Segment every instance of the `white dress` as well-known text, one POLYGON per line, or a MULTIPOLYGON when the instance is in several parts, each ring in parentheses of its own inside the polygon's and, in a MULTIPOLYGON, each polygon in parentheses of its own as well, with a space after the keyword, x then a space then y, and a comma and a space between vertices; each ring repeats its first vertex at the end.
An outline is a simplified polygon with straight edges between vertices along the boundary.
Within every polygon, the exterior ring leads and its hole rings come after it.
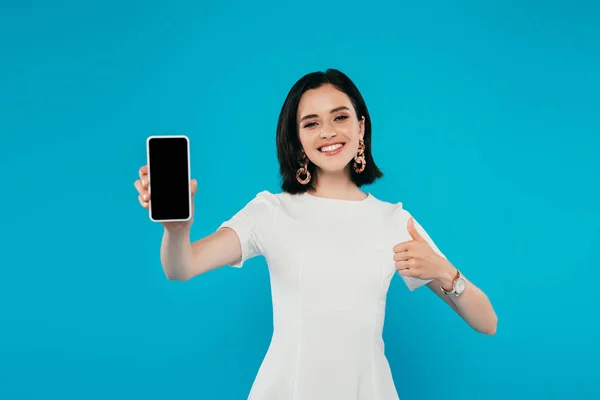
MULTIPOLYGON (((268 265, 271 283, 274 325, 272 340, 250 391, 249 400, 399 400, 384 349, 382 336, 387 292, 392 277, 396 274, 392 248, 396 243, 412 240, 406 228, 410 215, 399 202, 395 204, 382 201, 369 194, 365 200, 355 201, 319 198, 309 194, 293 195, 284 192, 278 194, 262 191, 221 227, 232 228, 240 238, 243 258, 231 266, 240 267, 251 257, 263 255, 268 265)), ((429 281, 400 276, 411 291, 429 281)), ((435 251, 444 256, 417 222, 416 228, 430 243, 435 251)))

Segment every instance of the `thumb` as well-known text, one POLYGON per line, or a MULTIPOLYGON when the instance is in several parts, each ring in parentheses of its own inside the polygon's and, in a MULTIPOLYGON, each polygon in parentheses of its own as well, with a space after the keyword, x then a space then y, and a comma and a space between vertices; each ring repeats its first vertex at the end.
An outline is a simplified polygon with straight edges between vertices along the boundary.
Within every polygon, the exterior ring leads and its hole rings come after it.
POLYGON ((407 224, 408 231, 413 240, 418 241, 424 241, 424 239, 418 232, 415 226, 415 221, 413 217, 411 216, 408 221, 408 226, 407 224))
POLYGON ((191 180, 190 189, 191 187, 191 194, 193 197, 196 193, 197 189, 197 183, 196 179, 192 179, 194 180, 191 180))

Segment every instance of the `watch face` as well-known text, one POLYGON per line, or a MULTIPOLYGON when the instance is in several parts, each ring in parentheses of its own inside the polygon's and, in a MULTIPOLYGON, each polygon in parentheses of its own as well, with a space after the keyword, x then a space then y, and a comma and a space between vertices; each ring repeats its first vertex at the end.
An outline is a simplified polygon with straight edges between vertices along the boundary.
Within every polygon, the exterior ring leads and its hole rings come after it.
POLYGON ((462 278, 458 278, 455 284, 455 289, 457 293, 461 293, 464 291, 465 287, 465 280, 462 278))

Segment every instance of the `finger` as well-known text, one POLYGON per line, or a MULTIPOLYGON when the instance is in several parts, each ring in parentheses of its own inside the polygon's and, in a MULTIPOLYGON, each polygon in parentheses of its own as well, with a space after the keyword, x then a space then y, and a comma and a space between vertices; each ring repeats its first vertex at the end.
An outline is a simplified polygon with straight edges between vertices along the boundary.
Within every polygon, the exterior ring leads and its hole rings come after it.
POLYGON ((138 198, 139 203, 146 209, 148 209, 149 204, 148 201, 145 201, 142 195, 139 195, 138 198))
POLYGON ((410 260, 400 261, 396 261, 395 264, 396 269, 400 270, 403 269, 410 269, 415 271, 418 270, 418 264, 416 260, 414 259, 408 259, 410 260))
POLYGON ((420 235, 415 226, 415 221, 412 215, 409 219, 407 227, 408 231, 414 241, 424 241, 423 237, 420 235))
POLYGON ((191 194, 193 197, 196 193, 197 189, 197 182, 194 178, 191 182, 191 194))
POLYGON ((410 266, 408 262, 409 261, 396 261, 395 263, 395 267, 397 270, 408 269, 410 266))
POLYGON ((403 252, 399 252, 395 253, 393 257, 394 261, 406 261, 414 257, 413 253, 409 251, 401 251, 403 252))
POLYGON ((134 185, 138 191, 139 194, 143 200, 148 201, 150 197, 149 193, 146 187, 145 188, 140 180, 137 180, 134 184, 134 185))
POLYGON ((150 198, 150 194, 149 193, 146 189, 142 187, 141 182, 138 180, 137 180, 134 185, 138 191, 138 197, 141 201, 148 202, 150 198))
POLYGON ((147 166, 143 166, 145 167, 140 168, 139 172, 140 180, 142 187, 147 188, 149 183, 148 175, 148 171, 147 166))
POLYGON ((149 176, 146 174, 141 174, 140 177, 140 181, 143 187, 147 189, 149 184, 149 176))
POLYGON ((404 242, 397 244, 393 247, 393 251, 396 253, 398 252, 402 252, 410 250, 413 244, 413 241, 406 241, 408 242, 404 242))
POLYGON ((144 188, 140 179, 139 179, 134 182, 134 186, 140 195, 144 190, 144 188))
POLYGON ((139 173, 140 178, 142 178, 147 175, 148 175, 148 169, 147 165, 145 165, 140 168, 139 173))
POLYGON ((400 275, 407 277, 419 277, 419 272, 412 268, 406 268, 404 269, 399 269, 398 271, 400 275))

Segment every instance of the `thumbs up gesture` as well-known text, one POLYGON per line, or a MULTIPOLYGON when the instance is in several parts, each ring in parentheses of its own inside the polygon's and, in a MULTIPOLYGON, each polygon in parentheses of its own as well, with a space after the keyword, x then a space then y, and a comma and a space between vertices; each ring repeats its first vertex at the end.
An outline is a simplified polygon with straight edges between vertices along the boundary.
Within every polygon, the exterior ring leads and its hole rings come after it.
POLYGON ((435 252, 426 240, 416 229, 414 218, 410 217, 407 228, 412 240, 400 243, 393 247, 395 266, 399 273, 403 276, 418 278, 423 280, 434 279, 441 279, 447 276, 449 271, 454 268, 449 261, 435 252))

